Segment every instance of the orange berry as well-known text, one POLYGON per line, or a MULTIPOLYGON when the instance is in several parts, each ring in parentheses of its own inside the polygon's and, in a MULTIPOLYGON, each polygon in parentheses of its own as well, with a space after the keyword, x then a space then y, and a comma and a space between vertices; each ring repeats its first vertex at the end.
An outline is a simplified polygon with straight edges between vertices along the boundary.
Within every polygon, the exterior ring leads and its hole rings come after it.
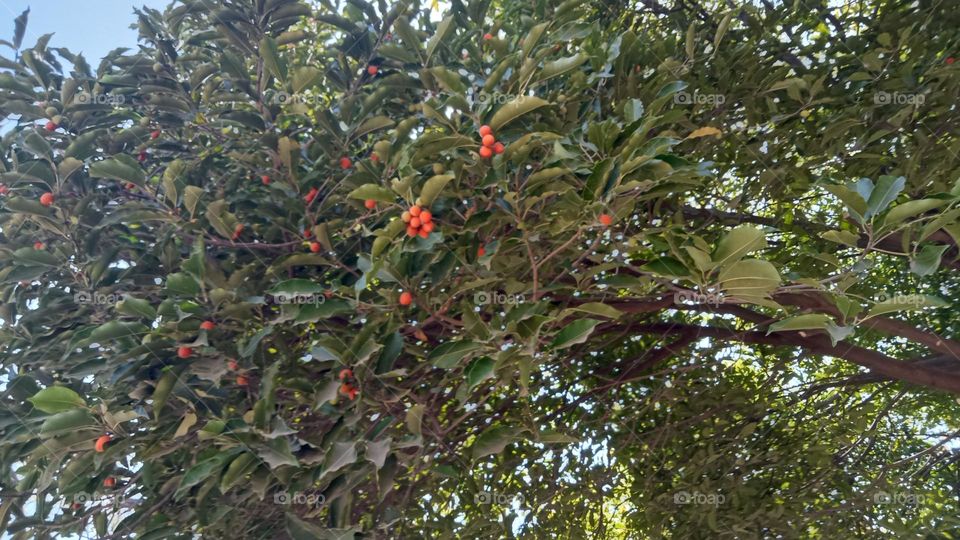
POLYGON ((416 217, 412 217, 409 223, 410 228, 411 227, 417 229, 421 227, 422 223, 421 219, 416 217))
POLYGON ((265 175, 261 176, 262 183, 265 185, 269 185, 271 181, 270 177, 268 175, 265 175))
POLYGON ((372 210, 376 208, 376 201, 372 199, 368 199, 364 201, 364 206, 368 209, 372 210))
POLYGON ((207 320, 202 323, 201 322, 200 328, 207 331, 211 331, 215 329, 216 324, 212 321, 207 320))
POLYGON ((413 303, 413 295, 409 292, 405 291, 401 293, 399 299, 399 303, 404 306, 407 306, 413 303))
POLYGON ((479 129, 479 135, 482 137, 493 134, 492 128, 488 125, 482 125, 479 129))
POLYGON ((425 223, 422 224, 420 229, 421 233, 425 231, 428 235, 430 233, 434 230, 435 224, 433 221, 425 223))
POLYGON ((182 346, 178 348, 177 352, 178 358, 185 359, 190 357, 192 353, 192 349, 190 347, 182 346))
POLYGON ((372 76, 376 75, 378 72, 378 66, 374 65, 371 65, 367 67, 367 73, 372 76))
POLYGON ((410 208, 409 212, 411 216, 416 217, 420 215, 422 210, 419 206, 415 205, 410 208))
POLYGON ((116 480, 112 477, 106 477, 103 482, 103 486, 107 488, 111 488, 115 486, 116 484, 116 480))
POLYGON ((311 242, 309 247, 311 252, 316 253, 320 252, 321 250, 321 245, 317 242, 311 242))
POLYGON ((483 158, 488 158, 492 157, 493 153, 492 149, 486 146, 482 146, 479 150, 479 155, 483 158))
POLYGON ((112 440, 111 436, 105 434, 98 438, 95 443, 95 448, 96 452, 100 453, 105 452, 107 442, 108 443, 112 440))
POLYGON ((54 202, 54 195, 49 192, 42 194, 39 200, 42 205, 47 207, 51 206, 54 202))
POLYGON ((487 134, 489 135, 484 135, 482 138, 482 145, 486 147, 491 147, 496 143, 496 139, 495 138, 492 134, 487 134))
POLYGON ((429 236, 430 232, 426 230, 421 228, 418 233, 421 238, 426 238, 429 236))
POLYGON ((341 169, 345 170, 350 168, 352 164, 351 160, 347 157, 345 156, 340 158, 339 162, 341 169))
POLYGON ((432 214, 427 210, 423 210, 420 215, 419 217, 422 224, 430 223, 432 220, 432 214))
POLYGON ((242 375, 238 375, 236 378, 236 384, 239 386, 246 386, 249 384, 249 380, 246 376, 242 375))
POLYGON ((401 216, 402 221, 408 223, 411 221, 412 217, 411 213, 408 211, 404 211, 401 216))
POLYGON ((338 376, 341 381, 349 377, 353 378, 353 373, 351 369, 347 368, 345 368, 340 371, 338 376))
POLYGON ((417 235, 418 233, 418 229, 414 227, 410 226, 408 226, 406 230, 406 233, 408 237, 413 237, 417 235))
POLYGON ((496 142, 493 147, 494 152, 497 154, 502 154, 505 150, 505 146, 500 142, 496 142))
POLYGON ((613 223, 613 218, 608 214, 600 214, 599 219, 600 223, 605 226, 609 226, 613 223))

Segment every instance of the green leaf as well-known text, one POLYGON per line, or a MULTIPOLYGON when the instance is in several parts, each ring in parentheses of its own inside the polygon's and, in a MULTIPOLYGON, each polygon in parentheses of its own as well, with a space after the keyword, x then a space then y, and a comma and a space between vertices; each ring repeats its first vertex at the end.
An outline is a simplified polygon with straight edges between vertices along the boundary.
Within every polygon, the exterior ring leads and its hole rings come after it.
POLYGON ((589 56, 583 53, 579 53, 570 57, 562 58, 545 63, 543 68, 540 73, 539 80, 542 81, 564 74, 577 68, 589 60, 589 56))
POLYGON ((419 197, 423 206, 428 208, 433 202, 446 185, 450 181, 455 177, 451 174, 444 174, 442 175, 435 175, 428 179, 421 190, 419 197))
POLYGON ((507 445, 516 440, 517 429, 510 426, 496 426, 488 429, 478 436, 470 447, 473 458, 478 459, 490 455, 499 454, 505 449, 507 445))
POLYGON ((349 198, 364 200, 371 199, 389 204, 396 202, 396 194, 390 189, 374 184, 364 184, 350 192, 348 195, 349 198))
POLYGON ((873 305, 868 312, 866 316, 870 317, 892 312, 907 311, 914 311, 932 307, 945 307, 950 305, 949 302, 938 297, 922 294, 912 294, 910 295, 898 295, 873 305))
POLYGON ((513 100, 503 105, 494 115, 490 121, 489 124, 494 131, 498 131, 503 127, 523 115, 544 106, 550 105, 550 103, 540 98, 532 96, 518 96, 513 100))
POLYGON ((278 50, 277 44, 275 40, 268 36, 264 36, 261 40, 259 46, 260 54, 265 66, 269 72, 281 82, 285 82, 287 77, 287 68, 286 64, 280 56, 278 50))
POLYGON ((640 270, 667 277, 685 278, 690 276, 690 272, 682 262, 670 257, 664 257, 648 262, 642 266, 640 270))
POLYGON ((558 333, 550 344, 550 348, 557 349, 565 348, 577 344, 585 342, 600 321, 588 318, 579 320, 569 324, 558 333))
POLYGON ((246 475, 250 473, 257 468, 259 462, 253 454, 249 453, 244 453, 237 456, 230 464, 222 476, 220 486, 220 492, 225 493, 234 486, 244 480, 246 475))
POLYGON ((839 230, 831 230, 821 234, 821 237, 829 241, 846 245, 853 247, 857 247, 859 239, 859 236, 849 231, 839 230))
POLYGON ((131 322, 111 321, 98 327, 90 334, 89 339, 93 342, 99 342, 108 341, 120 338, 129 337, 139 340, 151 330, 148 327, 140 323, 131 322))
POLYGON ((775 267, 770 262, 753 259, 748 259, 739 261, 723 270, 718 278, 727 295, 731 296, 753 298, 760 298, 765 297, 780 284, 781 279, 775 267))
POLYGON ((925 276, 933 274, 940 266, 943 253, 949 248, 949 245, 943 245, 927 244, 921 250, 919 254, 910 261, 910 271, 920 276, 925 276))
POLYGON ((822 187, 834 195, 844 203, 851 215, 860 223, 864 223, 864 215, 867 210, 867 202, 858 193, 843 186, 829 184, 822 187))
POLYGON ((886 209, 892 201, 894 201, 905 186, 906 179, 902 176, 896 177, 885 175, 880 177, 867 202, 867 207, 864 216, 867 220, 886 209))
POLYGON ((385 116, 375 116, 366 119, 362 124, 355 129, 354 134, 355 137, 360 137, 374 131, 391 127, 396 124, 393 120, 385 116))
POLYGON ((739 260, 750 252, 766 248, 767 244, 764 233, 756 227, 751 225, 742 225, 732 230, 721 239, 711 258, 719 267, 739 260))
POLYGON ((782 331, 811 330, 822 329, 826 329, 828 324, 833 322, 832 318, 824 314, 805 314, 787 318, 770 325, 767 331, 767 335, 773 332, 782 331))
POLYGON ((448 35, 453 29, 454 15, 449 15, 438 24, 436 32, 431 37, 426 46, 426 62, 427 64, 438 46, 446 40, 448 35))
POLYGON ((80 407, 86 407, 86 402, 81 396, 71 389, 61 386, 50 386, 38 392, 27 400, 37 409, 50 414, 56 413, 80 407))
POLYGON ((206 480, 220 470, 228 456, 223 454, 202 461, 191 467, 184 473, 179 486, 173 498, 178 499, 185 493, 195 486, 206 480))
POLYGON ((472 389, 474 387, 484 380, 493 376, 494 366, 494 361, 488 357, 483 357, 477 359, 470 364, 465 371, 468 387, 472 389))
POLYGON ((195 296, 200 292, 200 288, 199 284, 193 276, 185 273, 175 273, 167 275, 167 289, 175 294, 190 297, 195 296))
POLYGON ((558 317, 558 319, 563 319, 568 315, 577 312, 582 312, 612 319, 618 319, 622 314, 622 312, 611 306, 598 302, 586 303, 563 310, 558 317))
POLYGON ((139 186, 143 186, 145 181, 145 175, 139 163, 133 158, 124 154, 119 154, 110 158, 93 163, 89 168, 89 176, 97 178, 106 178, 133 183, 139 186))
POLYGON ((905 220, 939 207, 945 205, 946 201, 939 199, 919 199, 905 202, 896 206, 889 211, 884 218, 883 223, 884 226, 894 226, 905 220))
POLYGON ((31 266, 35 265, 42 266, 52 267, 56 268, 61 266, 61 261, 54 255, 46 251, 34 249, 33 247, 24 247, 16 250, 13 254, 13 258, 16 262, 31 266))
POLYGON ((61 435, 65 433, 70 433, 75 431, 79 428, 92 428, 97 427, 97 423, 93 417, 86 409, 80 408, 74 408, 57 413, 47 418, 41 426, 40 433, 47 436, 61 435))
POLYGON ((440 345, 433 349, 428 356, 428 360, 435 366, 442 369, 449 369, 457 365, 464 358, 469 356, 469 354, 482 348, 482 344, 471 341, 452 341, 440 345))
POLYGON ((644 111, 643 103, 638 99, 633 98, 624 103, 623 110, 624 118, 629 122, 634 122, 642 118, 644 111))
POLYGON ((346 442, 335 442, 328 451, 324 465, 323 474, 334 472, 354 463, 357 461, 356 443, 352 441, 346 442))
POLYGON ((277 284, 266 292, 271 295, 287 295, 289 296, 322 293, 327 289, 319 283, 306 279, 298 278, 283 281, 277 284))

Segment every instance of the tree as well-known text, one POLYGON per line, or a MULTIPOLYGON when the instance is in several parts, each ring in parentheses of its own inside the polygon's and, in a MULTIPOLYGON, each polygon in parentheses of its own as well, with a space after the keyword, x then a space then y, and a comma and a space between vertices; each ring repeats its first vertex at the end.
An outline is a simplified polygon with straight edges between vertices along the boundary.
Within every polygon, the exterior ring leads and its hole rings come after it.
POLYGON ((322 538, 489 537, 943 537, 957 534, 956 394, 960 393, 960 343, 953 317, 960 189, 955 178, 957 71, 950 56, 958 16, 941 6, 872 2, 855 6, 629 2, 454 2, 445 13, 418 2, 315 4, 290 0, 180 1, 163 12, 139 8, 140 50, 115 50, 96 67, 43 36, 33 48, 22 48, 28 13, 19 16, 0 80, 0 107, 9 123, 2 142, 0 361, 5 369, 0 418, 0 522, 11 536, 322 538))

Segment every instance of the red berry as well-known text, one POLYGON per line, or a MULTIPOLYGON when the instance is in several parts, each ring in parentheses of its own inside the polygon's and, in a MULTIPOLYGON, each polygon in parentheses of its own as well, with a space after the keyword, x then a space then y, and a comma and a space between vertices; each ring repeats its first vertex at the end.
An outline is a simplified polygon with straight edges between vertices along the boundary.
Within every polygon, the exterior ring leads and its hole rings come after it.
POLYGON ((399 299, 399 303, 404 306, 407 306, 413 303, 413 295, 409 292, 405 291, 401 293, 399 299))
POLYGON ((479 135, 482 137, 493 134, 492 128, 488 125, 482 125, 479 129, 479 135))
POLYGON ((419 218, 421 222, 421 224, 426 224, 431 222, 432 220, 432 214, 427 210, 423 210, 420 215, 419 218))
POLYGON ((351 369, 347 368, 343 368, 339 373, 339 380, 343 380, 349 377, 353 378, 353 373, 351 369))
POLYGON ((45 124, 45 129, 48 131, 54 131, 59 127, 56 123, 51 120, 45 124))
POLYGON ((160 137, 161 133, 161 131, 160 130, 156 130, 151 133, 151 139, 155 140, 156 139, 160 137))
POLYGON ((414 217, 418 217, 421 214, 422 210, 420 207, 415 205, 415 206, 411 207, 409 211, 410 215, 414 217))
POLYGON ((956 60, 952 57, 948 57, 946 60, 946 62, 948 65, 952 65, 955 61, 956 60))
POLYGON ((477 250, 477 257, 483 257, 485 254, 485 248, 482 246, 480 246, 477 250))
POLYGON ((380 159, 378 155, 375 152, 370 154, 372 155, 370 156, 371 160, 375 163, 378 163, 380 159))
POLYGON ((483 37, 484 40, 489 40, 493 39, 493 35, 490 33, 485 33, 483 37))
POLYGON ((231 370, 237 370, 239 366, 236 360, 232 359, 228 361, 228 368, 231 370))
POLYGON ((238 375, 236 378, 236 384, 239 386, 246 386, 249 384, 249 380, 246 376, 242 375, 238 375))
POLYGON ((422 223, 421 219, 417 217, 412 217, 409 223, 410 228, 418 229, 421 227, 422 223))
POLYGON ((271 181, 270 177, 266 175, 262 175, 264 176, 261 176, 262 183, 265 185, 269 185, 271 181))
POLYGON ((35 242, 34 247, 34 249, 38 250, 42 250, 46 247, 45 246, 42 242, 37 241, 39 242, 35 242))
POLYGON ((126 189, 131 191, 135 189, 137 185, 131 182, 128 182, 125 187, 126 187, 126 189))
POLYGON ((345 170, 350 168, 352 164, 351 160, 347 157, 342 157, 339 161, 340 167, 345 170))
POLYGON ((482 146, 479 150, 479 155, 483 158, 488 158, 492 157, 493 153, 492 149, 486 146, 482 146))
POLYGON ((182 346, 178 348, 177 354, 179 358, 184 359, 188 358, 192 355, 192 350, 190 347, 182 346))
POLYGON ((608 214, 603 214, 599 215, 599 220, 602 225, 606 226, 610 226, 613 222, 613 218, 608 214))
POLYGON ((101 453, 105 451, 106 444, 111 441, 111 436, 105 434, 98 438, 95 443, 95 448, 96 452, 101 453))
POLYGON ((312 202, 314 200, 316 196, 319 192, 317 188, 311 188, 308 193, 304 196, 304 200, 308 203, 312 202))
POLYGON ((425 232, 428 234, 432 232, 434 230, 435 224, 434 222, 428 222, 422 224, 420 230, 421 232, 425 232))
POLYGON ((496 142, 493 147, 494 152, 497 154, 502 154, 505 150, 505 146, 500 142, 496 142))
POLYGON ((421 228, 418 233, 421 238, 426 238, 429 236, 430 232, 424 228, 421 228))
POLYGON ((209 321, 204 321, 200 326, 200 328, 204 330, 209 331, 213 330, 216 326, 214 322, 207 320, 209 321))
POLYGON ((145 162, 147 158, 147 152, 144 150, 140 152, 138 156, 138 160, 141 162, 145 162))
POLYGON ((311 242, 309 248, 310 246, 310 251, 314 253, 317 253, 321 251, 321 245, 317 242, 311 242))
POLYGON ((0 195, 4 195, 8 193, 8 188, 6 185, 2 184, 0 184, 0 195))
POLYGON ((42 194, 39 200, 42 205, 47 207, 51 206, 54 202, 54 195, 49 192, 42 194))
POLYGON ((406 230, 406 233, 408 237, 413 237, 417 235, 418 233, 418 229, 414 227, 410 226, 408 226, 406 230))
POLYGON ((496 143, 496 139, 495 138, 492 134, 487 134, 489 135, 484 135, 482 138, 482 145, 486 147, 491 147, 496 143))
POLYGON ((112 477, 106 477, 103 482, 103 486, 107 488, 111 488, 115 486, 116 484, 116 480, 112 477))
POLYGON ((364 201, 364 206, 368 209, 372 210, 376 208, 376 201, 372 199, 368 199, 364 201))
POLYGON ((378 66, 374 65, 371 65, 367 67, 367 73, 372 76, 376 75, 378 71, 378 66))

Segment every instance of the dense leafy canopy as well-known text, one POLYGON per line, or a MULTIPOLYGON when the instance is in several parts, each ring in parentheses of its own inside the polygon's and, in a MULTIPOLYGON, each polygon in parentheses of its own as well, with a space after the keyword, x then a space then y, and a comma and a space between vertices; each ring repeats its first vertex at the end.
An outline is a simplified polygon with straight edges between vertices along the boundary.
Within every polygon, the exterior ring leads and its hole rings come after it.
POLYGON ((0 524, 14 538, 84 536, 114 538, 482 538, 703 538, 956 537, 960 337, 955 314, 960 207, 958 113, 960 66, 953 63, 960 14, 943 4, 874 1, 837 7, 824 3, 455 1, 443 8, 413 1, 177 0, 166 11, 139 9, 140 50, 116 49, 95 67, 43 36, 27 49, 28 13, 16 19, 10 57, 0 57, 0 110, 7 119, 0 144, 0 318, 0 524), (481 147, 483 124, 503 148, 481 147))

